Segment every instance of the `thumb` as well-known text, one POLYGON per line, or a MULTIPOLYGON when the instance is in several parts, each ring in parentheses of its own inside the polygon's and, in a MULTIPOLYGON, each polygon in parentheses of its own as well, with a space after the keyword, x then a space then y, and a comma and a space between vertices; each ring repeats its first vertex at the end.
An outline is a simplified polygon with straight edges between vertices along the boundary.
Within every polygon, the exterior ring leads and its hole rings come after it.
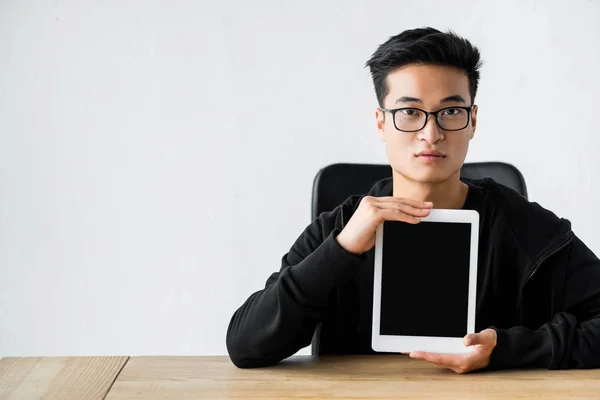
POLYGON ((487 329, 479 333, 469 334, 465 336, 464 341, 464 345, 468 347, 468 346, 479 345, 485 345, 490 344, 493 340, 493 336, 496 332, 491 329, 487 329))
POLYGON ((480 338, 479 339, 480 334, 478 334, 473 333, 465 336, 463 341, 465 346, 468 347, 477 344, 479 344, 480 338))

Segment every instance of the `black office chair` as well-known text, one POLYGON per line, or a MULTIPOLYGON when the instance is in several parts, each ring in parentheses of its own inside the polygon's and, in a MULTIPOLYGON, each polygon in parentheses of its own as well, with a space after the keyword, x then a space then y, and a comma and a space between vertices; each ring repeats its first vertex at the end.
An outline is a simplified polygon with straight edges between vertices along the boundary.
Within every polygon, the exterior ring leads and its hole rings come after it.
MULTIPOLYGON (((313 182, 312 205, 312 221, 323 212, 332 210, 353 195, 365 194, 369 191, 375 182, 392 176, 392 171, 390 165, 370 164, 345 164, 341 163, 327 166, 318 172, 313 182)), ((500 162, 481 162, 479 163, 465 163, 461 170, 461 178, 479 179, 487 177, 492 178, 497 182, 515 190, 527 198, 527 190, 523 176, 517 168, 509 164, 500 162)), ((319 354, 320 323, 315 331, 312 343, 312 354, 319 354)))

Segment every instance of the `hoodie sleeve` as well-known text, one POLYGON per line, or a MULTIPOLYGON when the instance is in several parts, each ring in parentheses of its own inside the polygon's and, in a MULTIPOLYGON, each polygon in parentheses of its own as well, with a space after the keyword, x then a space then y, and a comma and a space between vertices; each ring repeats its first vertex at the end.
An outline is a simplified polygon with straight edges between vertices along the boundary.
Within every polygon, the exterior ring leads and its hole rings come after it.
POLYGON ((576 236, 571 243, 564 284, 564 300, 563 311, 556 314, 551 321, 543 325, 537 331, 521 327, 515 327, 507 330, 494 328, 498 337, 496 347, 491 356, 489 369, 512 368, 524 366, 535 366, 551 369, 600 368, 600 261, 588 247, 576 236))
POLYGON ((287 254, 283 256, 280 272, 272 274, 267 281, 265 288, 251 295, 232 317, 227 332, 226 343, 230 358, 237 367, 248 368, 267 366, 278 362, 310 344, 316 326, 322 319, 332 292, 336 286, 349 279, 355 266, 361 262, 363 257, 349 253, 338 244, 336 237, 340 231, 334 228, 329 234, 323 225, 332 225, 340 208, 328 213, 324 213, 305 229, 287 254))

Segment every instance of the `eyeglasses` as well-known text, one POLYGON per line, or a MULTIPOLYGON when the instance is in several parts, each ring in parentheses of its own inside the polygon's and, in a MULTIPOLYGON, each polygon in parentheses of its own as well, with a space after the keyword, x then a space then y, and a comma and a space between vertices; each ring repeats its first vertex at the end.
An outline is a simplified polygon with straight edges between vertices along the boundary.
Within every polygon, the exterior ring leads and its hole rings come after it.
POLYGON ((425 127, 430 115, 434 116, 440 129, 447 131, 456 131, 464 129, 468 126, 473 106, 468 107, 456 106, 443 108, 434 112, 430 112, 417 108, 406 108, 390 109, 380 108, 382 111, 391 113, 393 118, 395 128, 400 131, 405 132, 414 132, 419 131, 425 127))

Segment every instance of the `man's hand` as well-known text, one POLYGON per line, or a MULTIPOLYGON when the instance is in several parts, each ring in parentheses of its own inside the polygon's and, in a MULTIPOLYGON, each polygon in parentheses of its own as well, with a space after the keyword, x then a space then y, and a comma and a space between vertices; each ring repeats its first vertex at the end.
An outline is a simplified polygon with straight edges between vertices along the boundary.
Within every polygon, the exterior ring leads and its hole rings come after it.
POLYGON ((464 339, 465 346, 474 346, 472 350, 468 353, 462 354, 441 354, 421 352, 419 351, 410 353, 411 358, 419 359, 431 362, 443 368, 451 369, 455 372, 463 374, 479 369, 484 368, 489 365, 491 354, 497 343, 497 332, 493 329, 486 329, 476 334, 468 334, 464 339))
POLYGON ((379 197, 365 196, 361 201, 357 209, 346 225, 336 238, 337 242, 348 252, 356 254, 362 254, 374 247, 377 227, 385 221, 401 221, 413 224, 417 224, 425 217, 429 215, 433 205, 431 202, 424 202, 401 198, 389 197, 379 197))

